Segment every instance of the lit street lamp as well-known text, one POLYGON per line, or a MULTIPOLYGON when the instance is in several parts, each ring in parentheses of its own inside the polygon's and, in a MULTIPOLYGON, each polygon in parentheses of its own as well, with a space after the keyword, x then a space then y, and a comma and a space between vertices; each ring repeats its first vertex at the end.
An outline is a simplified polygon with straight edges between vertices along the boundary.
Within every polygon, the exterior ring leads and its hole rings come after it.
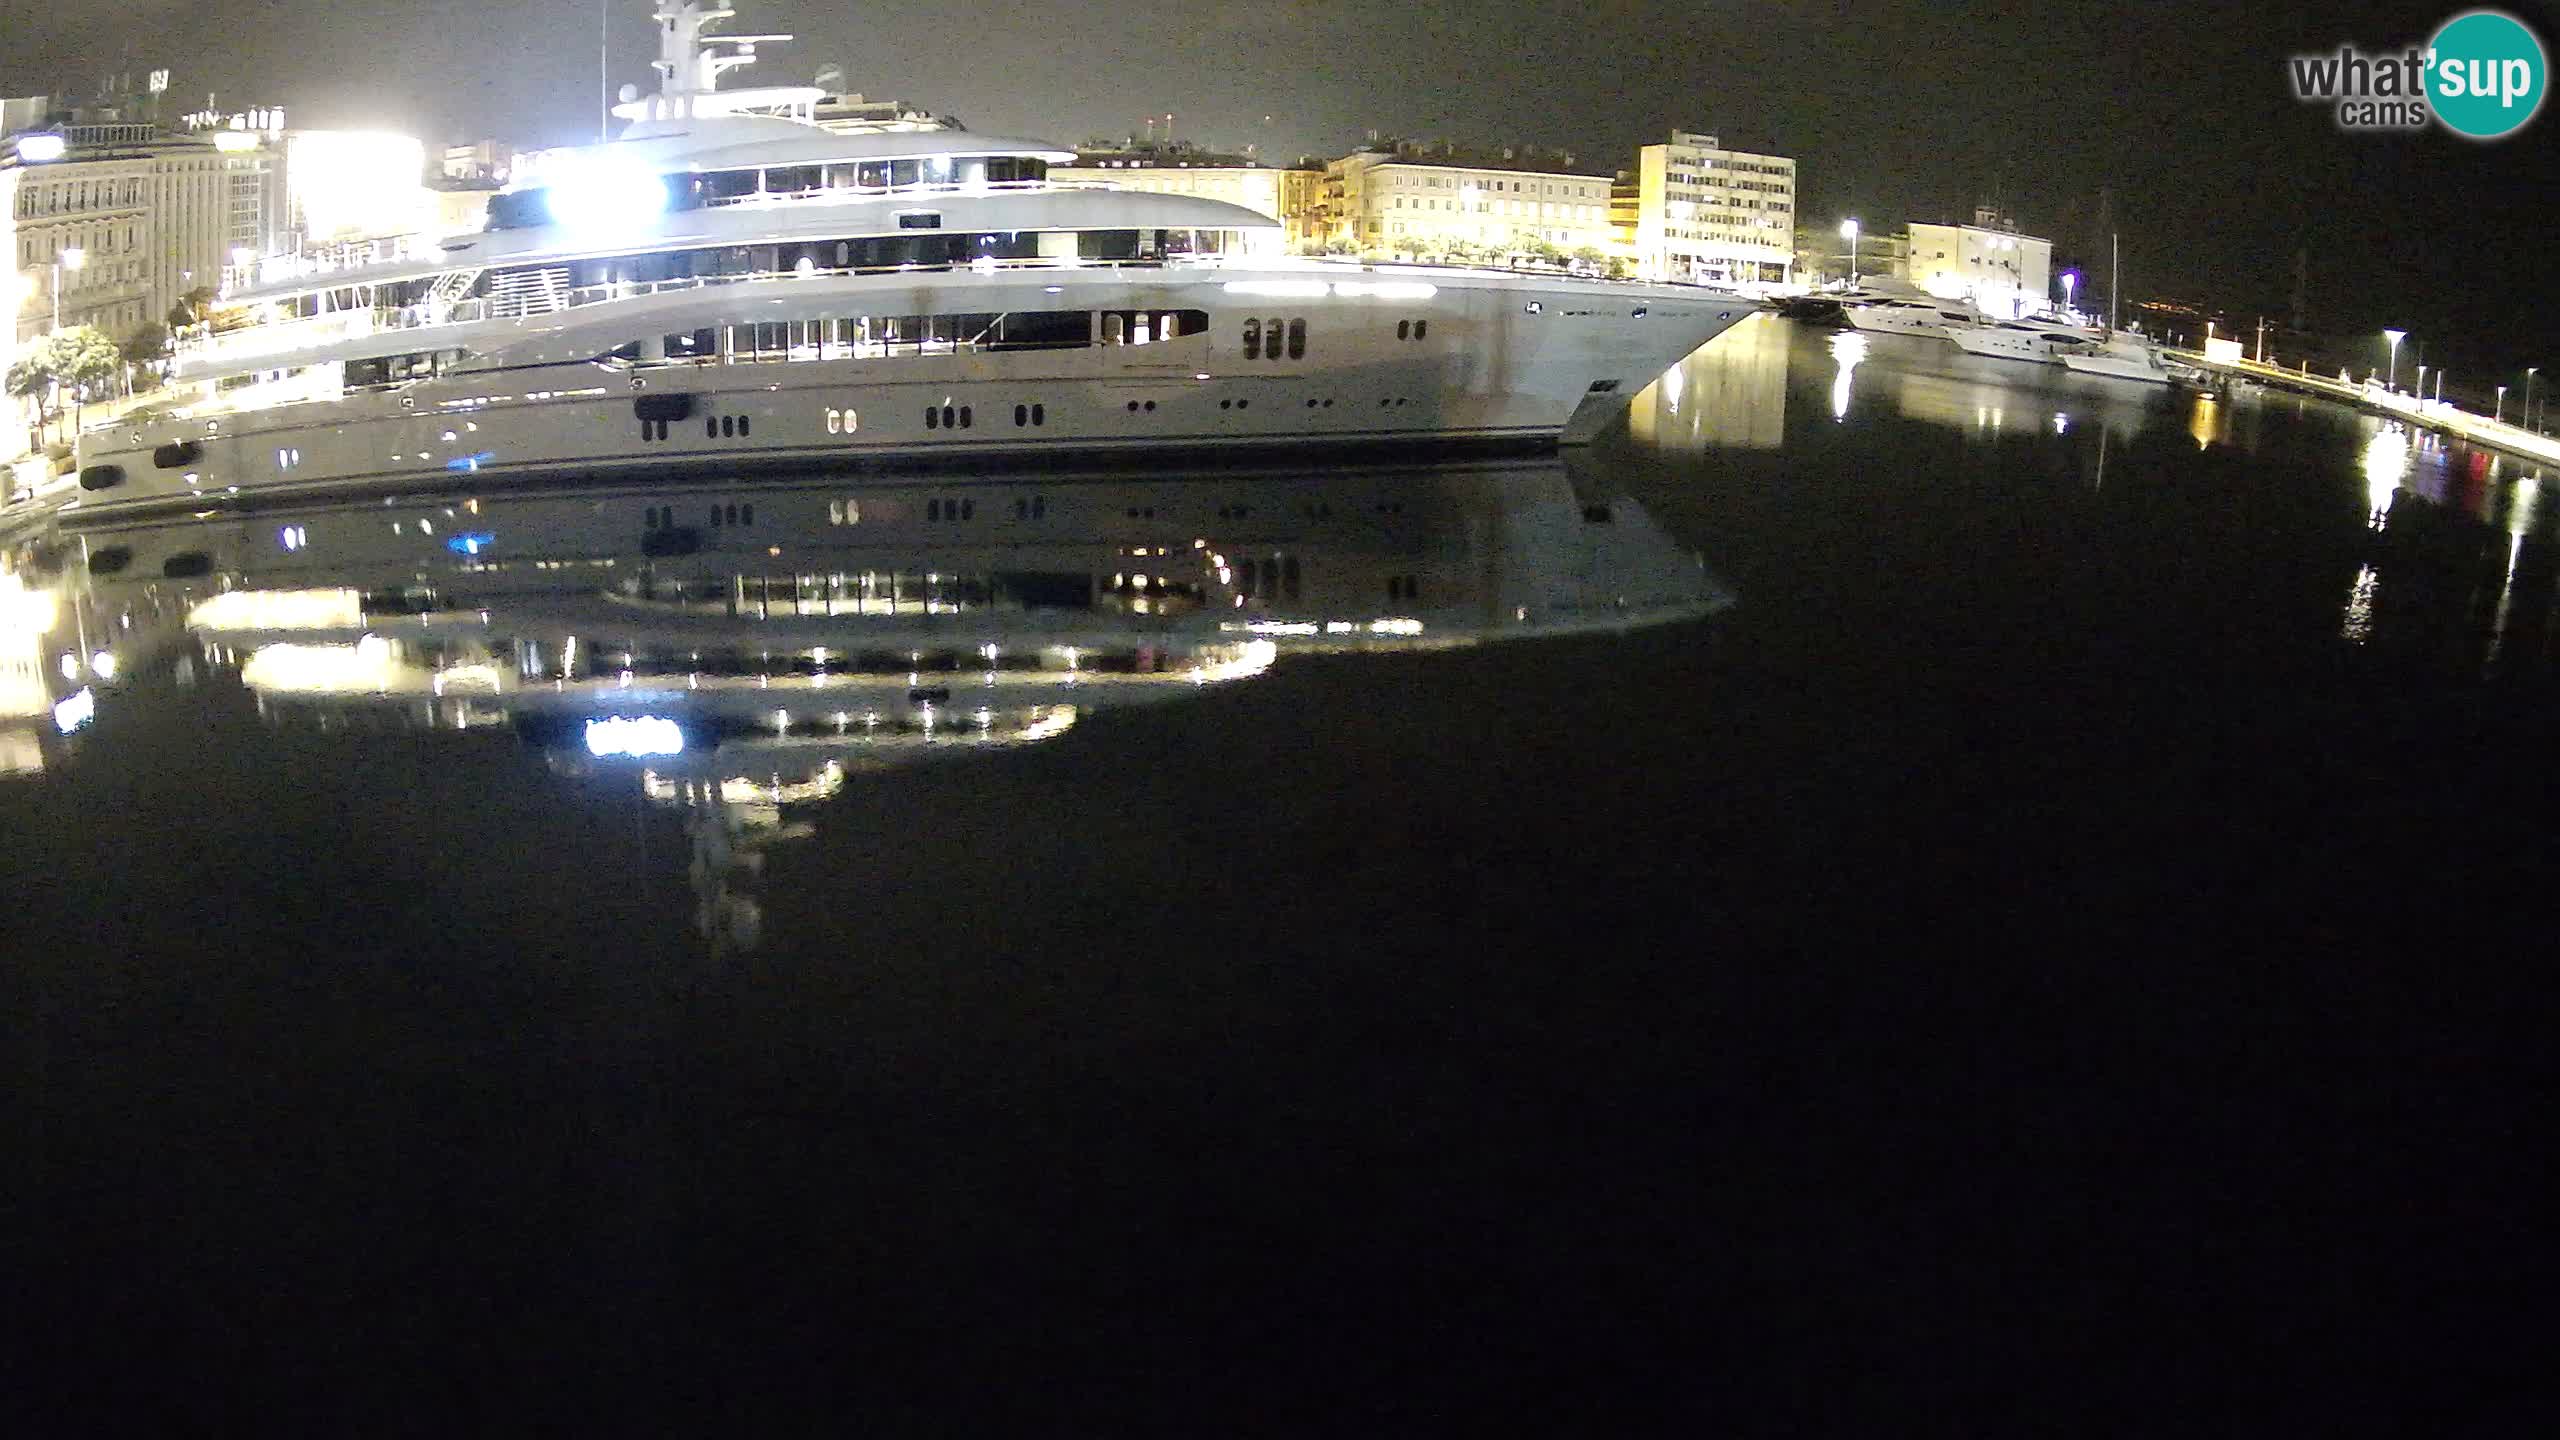
POLYGON ((2397 351, 2407 332, 2396 329, 2386 329, 2383 333, 2389 343, 2391 360, 2389 375, 2386 384, 2387 390, 2396 393, 2396 357, 2397 351))
POLYGON ((2524 423, 2527 428, 2533 428, 2534 422, 2533 407, 2533 383, 2539 367, 2529 367, 2525 372, 2524 423))
POLYGON ((1850 285, 1854 288, 1858 279, 1858 246, 1861 235, 1860 223, 1854 218, 1847 218, 1841 224, 1839 232, 1841 237, 1852 245, 1851 263, 1848 277, 1850 285))
POLYGON ((2062 274, 2061 279, 2065 292, 2065 309, 2068 313, 2073 309, 2077 283, 2080 278, 2076 271, 2066 271, 2062 274))
POLYGON ((2509 387, 2500 384, 2496 391, 2496 406, 2493 416, 2493 423, 2502 423, 2503 411, 2503 398, 2509 387))
POLYGON ((61 327, 61 288, 63 271, 67 269, 76 272, 85 266, 85 250, 79 247, 65 247, 52 264, 53 313, 51 326, 57 332, 61 327))

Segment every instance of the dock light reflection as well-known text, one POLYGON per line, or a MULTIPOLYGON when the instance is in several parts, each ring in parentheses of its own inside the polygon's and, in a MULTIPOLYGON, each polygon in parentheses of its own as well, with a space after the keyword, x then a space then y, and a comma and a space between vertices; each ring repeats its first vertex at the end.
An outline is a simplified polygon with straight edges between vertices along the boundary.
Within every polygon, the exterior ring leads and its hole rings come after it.
POLYGON ((1832 336, 1829 349, 1839 365, 1831 393, 1831 404, 1835 422, 1844 422, 1851 398, 1854 370, 1868 355, 1869 343, 1865 335, 1852 331, 1843 331, 1832 336))
POLYGON ((674 720, 658 717, 611 717, 588 721, 584 733, 585 747, 591 755, 601 758, 671 756, 683 753, 685 745, 682 729, 674 720))

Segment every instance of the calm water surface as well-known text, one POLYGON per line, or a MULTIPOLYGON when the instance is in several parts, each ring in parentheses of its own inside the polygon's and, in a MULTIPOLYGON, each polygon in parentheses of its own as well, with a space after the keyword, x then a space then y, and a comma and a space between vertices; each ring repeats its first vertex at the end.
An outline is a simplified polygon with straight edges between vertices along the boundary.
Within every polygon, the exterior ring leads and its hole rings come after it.
MULTIPOLYGON (((1721 1326, 1756 1336, 1745 1372, 1834 1386, 1843 1344, 1880 1381, 1979 1399, 2019 1369, 2085 1378, 2100 1405, 2265 1423, 2367 1383, 2419 1314, 2492 1296, 2524 1219, 2518 1127, 2543 1104, 2550 710, 2556 495, 2535 471, 2272 392, 2208 401, 1761 317, 1666 375, 1607 445, 1557 462, 926 486, 691 484, 566 497, 433 496, 46 541, 0 578, 0 965, 11 1123, 0 1254, 45 1334, 16 1360, 25 1387, 80 1386, 100 1353, 182 1380, 121 1398, 179 1420, 290 1413, 342 1424, 439 1409, 620 1419, 745 1392, 741 1416, 858 1397, 878 1417, 1122 1390, 1146 1375, 1254 1376, 1254 1413, 1314 1420, 1358 1393, 1557 1402, 1588 1387, 1705 1405, 1721 1326), (2117 1325, 2193 1352, 2128 1392, 2102 1388, 2086 1337, 2117 1325), (192 607, 225 588, 357 592, 277 602, 187 630, 192 607)), ((2496 1339, 2475 1344, 2434 1401, 2488 1395, 2513 1359, 2496 1339)))

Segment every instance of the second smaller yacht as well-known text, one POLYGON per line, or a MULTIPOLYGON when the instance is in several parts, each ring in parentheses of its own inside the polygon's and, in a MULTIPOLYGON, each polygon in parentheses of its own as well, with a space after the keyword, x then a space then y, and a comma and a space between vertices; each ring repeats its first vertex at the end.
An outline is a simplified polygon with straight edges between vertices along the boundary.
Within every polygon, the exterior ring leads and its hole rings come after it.
POLYGON ((1951 338, 1956 332, 1981 326, 1984 317, 1969 303, 1961 300, 1942 300, 1924 295, 1901 296, 1878 294, 1844 303, 1843 310, 1851 324, 1862 331, 1920 336, 1930 338, 1951 338))
POLYGON ((2158 347, 2139 336, 2123 332, 2116 332, 2095 343, 2073 348, 2061 354, 2061 364, 2074 373, 2165 385, 2174 380, 2158 347))
POLYGON ((1967 354, 2045 364, 2060 364, 2065 355, 2101 342, 2097 331, 2034 319, 1988 321, 1971 327, 1948 327, 1947 336, 1967 354))

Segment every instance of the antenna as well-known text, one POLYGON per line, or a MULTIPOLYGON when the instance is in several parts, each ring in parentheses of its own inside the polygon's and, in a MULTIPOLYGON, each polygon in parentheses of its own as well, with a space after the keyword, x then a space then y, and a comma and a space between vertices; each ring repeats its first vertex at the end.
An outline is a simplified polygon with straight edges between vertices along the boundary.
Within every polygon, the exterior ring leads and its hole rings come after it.
POLYGON ((609 90, 609 58, 608 47, 610 0, 599 0, 599 115, 598 144, 607 142, 610 113, 609 90))

